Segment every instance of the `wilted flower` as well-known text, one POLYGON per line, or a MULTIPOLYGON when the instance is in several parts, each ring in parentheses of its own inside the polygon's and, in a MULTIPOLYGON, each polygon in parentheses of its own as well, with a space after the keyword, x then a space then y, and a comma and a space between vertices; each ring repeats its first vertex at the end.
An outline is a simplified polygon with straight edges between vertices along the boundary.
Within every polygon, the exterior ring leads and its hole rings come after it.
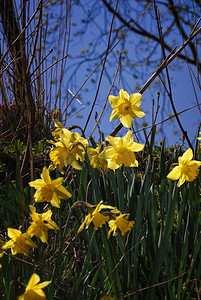
POLYGON ((24 294, 18 297, 18 300, 46 300, 46 296, 43 290, 41 290, 51 283, 51 281, 47 281, 40 283, 39 284, 40 279, 39 275, 38 275, 35 273, 33 273, 26 287, 25 292, 24 294))
POLYGON ((88 211, 88 214, 81 225, 78 230, 78 234, 79 233, 84 229, 85 225, 87 230, 89 226, 92 221, 94 225, 94 230, 98 230, 99 227, 103 227, 101 226, 106 223, 109 219, 109 216, 105 216, 99 212, 103 209, 115 209, 114 207, 107 205, 103 205, 102 202, 104 201, 100 201, 99 204, 95 205, 92 205, 92 204, 80 201, 77 201, 72 207, 72 208, 78 205, 82 205, 86 207, 88 211))
POLYGON ((27 233, 23 233, 19 230, 12 228, 7 228, 7 234, 9 238, 10 236, 10 240, 3 245, 2 248, 3 249, 7 249, 11 248, 11 251, 12 255, 17 255, 15 254, 21 253, 25 255, 28 255, 29 249, 29 247, 36 248, 37 248, 37 245, 31 240, 31 236, 26 232, 27 233))
POLYGON ((178 158, 178 166, 174 167, 172 171, 166 177, 172 180, 179 180, 177 184, 178 188, 179 187, 186 181, 192 181, 198 176, 199 172, 199 168, 201 165, 201 161, 192 160, 193 156, 193 152, 192 149, 189 148, 182 156, 178 158))
POLYGON ((49 170, 45 167, 44 166, 41 176, 42 179, 38 179, 29 183, 30 186, 35 188, 37 190, 34 195, 35 201, 38 202, 42 202, 46 201, 51 203, 54 206, 59 208, 60 206, 60 199, 64 199, 72 197, 72 196, 68 190, 63 186, 62 187, 63 180, 62 176, 54 180, 51 180, 51 178, 49 174, 49 170))
POLYGON ((138 167, 138 162, 136 159, 135 152, 141 151, 144 147, 144 144, 137 143, 133 141, 133 136, 131 130, 129 130, 126 135, 121 138, 122 137, 115 137, 109 136, 105 139, 111 144, 111 146, 107 146, 100 154, 100 158, 103 158, 107 160, 108 164, 108 168, 112 169, 116 169, 123 165, 123 164, 128 167, 138 167))
POLYGON ((124 236, 126 232, 130 230, 133 226, 134 225, 134 221, 128 221, 127 219, 129 215, 130 214, 123 214, 121 212, 119 216, 115 216, 110 220, 108 222, 110 229, 108 232, 107 236, 108 240, 112 231, 113 231, 113 236, 116 236, 118 234, 117 230, 118 228, 121 232, 122 236, 124 236))
POLYGON ((39 214, 40 213, 36 213, 36 209, 34 206, 30 205, 29 207, 31 212, 30 214, 30 218, 31 216, 33 222, 32 222, 27 231, 27 233, 29 233, 31 237, 34 236, 39 237, 40 239, 43 243, 47 243, 48 237, 48 229, 58 230, 59 229, 56 223, 51 219, 52 213, 51 209, 50 211, 49 209, 47 212, 39 214))
POLYGON ((127 128, 130 128, 133 122, 135 116, 136 117, 141 118, 146 114, 138 107, 141 105, 142 99, 142 95, 139 93, 135 93, 130 95, 125 91, 122 88, 119 93, 119 96, 115 96, 111 95, 109 96, 109 100, 110 104, 113 109, 113 110, 110 116, 110 121, 117 119, 120 119, 121 123, 127 128))
POLYGON ((104 170, 108 169, 107 164, 107 160, 105 158, 101 158, 100 155, 100 151, 101 145, 100 145, 95 148, 95 149, 91 147, 87 148, 87 153, 90 161, 90 165, 91 164, 93 168, 96 168, 100 170, 101 169, 106 169, 104 170))

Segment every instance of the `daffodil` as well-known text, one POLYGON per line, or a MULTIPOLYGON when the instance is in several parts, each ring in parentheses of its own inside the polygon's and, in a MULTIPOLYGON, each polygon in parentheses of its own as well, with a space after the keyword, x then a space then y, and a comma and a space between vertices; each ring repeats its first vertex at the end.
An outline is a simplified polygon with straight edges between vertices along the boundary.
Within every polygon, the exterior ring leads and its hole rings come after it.
POLYGON ((36 202, 42 202, 46 201, 51 203, 54 206, 58 208, 60 207, 60 199, 64 199, 69 198, 72 196, 68 190, 63 186, 62 185, 63 181, 63 177, 60 177, 54 180, 52 180, 50 176, 49 171, 46 167, 44 167, 41 175, 41 179, 38 179, 29 183, 30 186, 35 188, 36 190, 35 195, 34 193, 34 198, 36 202))
POLYGON ((137 143, 133 141, 133 136, 131 130, 129 130, 126 135, 121 138, 122 137, 115 137, 109 136, 105 139, 110 143, 111 146, 107 146, 100 154, 100 158, 103 158, 107 160, 108 164, 108 168, 112 169, 116 169, 123 165, 130 167, 138 167, 138 162, 136 159, 135 152, 141 151, 144 147, 144 144, 137 143))
POLYGON ((55 141, 58 141, 60 137, 60 133, 61 131, 64 127, 61 122, 55 121, 54 120, 54 124, 56 128, 52 133, 52 137, 53 136, 55 141))
POLYGON ((11 251, 12 255, 17 255, 15 254, 21 253, 25 255, 28 255, 29 251, 29 247, 33 248, 37 248, 37 245, 31 240, 31 236, 26 232, 27 233, 23 233, 19 230, 12 228, 7 228, 7 234, 10 239, 9 241, 5 243, 2 247, 2 249, 7 249, 11 248, 11 251))
POLYGON ((43 290, 41 290, 51 283, 51 281, 46 281, 39 283, 40 281, 40 276, 35 273, 33 273, 26 287, 25 292, 24 294, 18 297, 18 300, 46 300, 46 296, 43 290))
POLYGON ((61 129, 59 134, 60 136, 57 142, 54 142, 50 141, 55 147, 51 149, 49 156, 50 156, 50 159, 56 167, 57 164, 59 167, 59 171, 62 172, 64 166, 66 166, 70 165, 74 168, 80 170, 82 169, 78 162, 79 159, 82 163, 84 160, 85 152, 85 148, 88 144, 87 140, 83 138, 77 133, 72 132, 65 128, 61 129))
POLYGON ((201 165, 201 161, 192 160, 193 158, 193 153, 192 149, 189 148, 182 156, 178 158, 178 165, 175 167, 173 169, 166 177, 172 180, 179 180, 177 184, 178 188, 179 187, 186 181, 192 181, 198 176, 199 172, 199 168, 201 165))
POLYGON ((141 105, 142 99, 142 95, 139 93, 135 93, 130 95, 125 91, 122 88, 119 93, 119 96, 115 96, 111 95, 109 96, 109 100, 110 104, 113 109, 113 110, 110 116, 110 121, 117 119, 120 119, 121 123, 127 128, 130 128, 133 122, 134 118, 134 117, 141 118, 146 114, 138 107, 141 105))
POLYGON ((91 147, 87 148, 87 153, 90 161, 90 165, 91 164, 93 168, 96 168, 100 170, 100 169, 104 169, 106 170, 108 169, 107 164, 107 160, 105 158, 101 158, 100 155, 100 151, 101 145, 100 145, 95 148, 95 149, 91 147))
POLYGON ((48 230, 50 229, 57 230, 59 229, 56 223, 51 219, 52 213, 51 209, 50 211, 49 209, 47 212, 39 214, 40 213, 36 213, 36 209, 34 206, 30 205, 29 207, 31 212, 30 215, 31 218, 33 222, 32 222, 27 231, 27 233, 29 233, 31 237, 34 236, 39 237, 40 239, 43 243, 47 243, 48 237, 48 230))
POLYGON ((113 300, 114 298, 110 296, 105 295, 101 297, 100 300, 113 300))
POLYGON ((126 232, 133 228, 133 224, 134 226, 134 221, 128 221, 127 219, 129 215, 130 214, 124 214, 120 213, 119 216, 114 216, 110 221, 109 219, 108 224, 110 228, 110 230, 108 232, 107 236, 108 240, 112 232, 113 232, 113 236, 116 236, 118 234, 117 230, 118 228, 121 232, 122 236, 124 236, 126 232))
POLYGON ((106 216, 99 212, 103 209, 112 209, 116 211, 116 208, 111 206, 102 204, 103 201, 100 201, 99 204, 95 205, 91 205, 90 203, 83 202, 81 201, 77 201, 72 207, 72 208, 78 205, 82 205, 86 207, 87 207, 88 213, 80 227, 79 226, 78 233, 79 233, 83 230, 86 225, 86 229, 88 229, 89 226, 92 221, 94 225, 94 230, 98 230, 98 228, 105 224, 109 219, 109 216, 106 216))

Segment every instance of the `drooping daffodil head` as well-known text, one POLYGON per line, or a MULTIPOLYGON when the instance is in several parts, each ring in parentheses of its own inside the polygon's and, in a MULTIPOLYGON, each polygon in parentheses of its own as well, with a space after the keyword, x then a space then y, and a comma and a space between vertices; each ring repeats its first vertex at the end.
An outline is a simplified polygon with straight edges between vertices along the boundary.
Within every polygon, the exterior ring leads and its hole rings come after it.
POLYGON ((94 226, 94 230, 99 230, 97 229, 101 227, 110 219, 108 218, 110 217, 99 212, 102 210, 107 209, 111 210, 111 209, 115 210, 116 208, 112 206, 103 204, 102 205, 103 201, 100 201, 97 205, 93 205, 89 203, 81 201, 77 201, 77 202, 73 204, 72 208, 78 205, 81 205, 87 208, 88 212, 88 214, 85 218, 83 222, 80 227, 79 226, 78 233, 79 233, 86 227, 87 230, 89 226, 91 222, 92 222, 94 226))
POLYGON ((110 230, 108 232, 107 238, 109 239, 110 236, 113 231, 113 236, 116 236, 118 233, 118 228, 121 232, 122 236, 124 236, 125 235, 127 231, 131 230, 134 224, 134 221, 128 221, 129 214, 123 214, 120 212, 121 213, 117 216, 115 216, 110 220, 108 222, 108 226, 109 224, 110 230))
POLYGON ((102 144, 99 144, 95 149, 91 147, 89 147, 87 148, 87 152, 90 162, 91 166, 99 170, 103 169, 108 170, 107 160, 104 158, 100 157, 101 149, 102 144))

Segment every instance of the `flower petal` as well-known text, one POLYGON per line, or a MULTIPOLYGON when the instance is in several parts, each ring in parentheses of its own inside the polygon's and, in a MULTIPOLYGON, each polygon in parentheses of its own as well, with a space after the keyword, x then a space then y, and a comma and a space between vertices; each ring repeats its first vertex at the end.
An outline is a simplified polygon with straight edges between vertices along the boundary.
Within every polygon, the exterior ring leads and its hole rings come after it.
POLYGON ((51 180, 50 176, 49 171, 46 167, 44 167, 42 172, 41 177, 44 181, 46 184, 51 184, 51 180))
POLYGON ((120 120, 123 126, 127 128, 130 128, 132 126, 133 120, 132 116, 129 114, 128 115, 124 115, 120 117, 120 120))
POLYGON ((109 118, 110 122, 113 120, 120 118, 120 114, 115 110, 113 110, 110 115, 110 120, 109 118))
POLYGON ((133 117, 136 117, 141 118, 145 116, 145 114, 139 107, 135 106, 131 107, 133 115, 133 117))
POLYGON ((177 167, 174 167, 172 171, 167 175, 167 179, 168 178, 172 180, 178 180, 181 176, 182 172, 181 171, 181 167, 179 166, 175 166, 177 167))
POLYGON ((34 187, 36 189, 40 189, 46 185, 45 181, 42 179, 37 179, 34 181, 29 182, 29 186, 32 187, 34 187))
POLYGON ((191 148, 189 148, 182 156, 183 160, 187 162, 191 160, 192 160, 193 156, 193 152, 191 148))
POLYGON ((7 235, 12 239, 17 237, 22 234, 21 231, 13 228, 7 228, 7 235))
POLYGON ((39 274, 38 276, 36 273, 33 273, 29 280, 28 284, 26 288, 26 291, 33 288, 40 280, 39 274))
POLYGON ((108 97, 111 107, 114 109, 119 98, 118 96, 109 95, 109 97, 108 97))
POLYGON ((131 94, 129 99, 131 103, 131 105, 134 105, 139 107, 141 105, 142 101, 142 95, 139 93, 133 93, 135 94, 131 94))

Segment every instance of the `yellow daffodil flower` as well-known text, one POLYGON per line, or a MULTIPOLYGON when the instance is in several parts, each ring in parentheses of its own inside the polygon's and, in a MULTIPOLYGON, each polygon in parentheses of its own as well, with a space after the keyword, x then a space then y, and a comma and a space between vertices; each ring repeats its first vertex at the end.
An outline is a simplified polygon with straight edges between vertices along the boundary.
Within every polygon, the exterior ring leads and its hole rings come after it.
POLYGON ((113 170, 119 168, 123 164, 128 167, 138 167, 138 162, 136 159, 135 152, 141 151, 144 147, 144 144, 137 143, 133 141, 133 136, 131 130, 129 130, 126 135, 121 138, 122 137, 115 137, 109 136, 105 139, 111 144, 111 146, 107 146, 100 154, 100 158, 103 158, 107 160, 108 164, 108 168, 113 169, 113 170))
POLYGON ((7 228, 7 234, 9 238, 10 236, 10 240, 3 245, 2 248, 3 249, 7 249, 11 248, 11 251, 12 255, 17 255, 15 254, 21 253, 25 255, 28 255, 29 249, 29 247, 36 248, 37 248, 37 245, 31 240, 31 236, 26 232, 27 233, 23 233, 19 230, 11 228, 7 228))
POLYGON ((49 174, 49 170, 45 167, 44 166, 41 176, 42 179, 38 179, 29 183, 30 186, 35 188, 37 190, 34 195, 35 202, 42 202, 46 201, 49 202, 54 206, 58 208, 60 207, 60 199, 64 199, 72 197, 72 196, 68 190, 63 186, 62 187, 63 180, 62 176, 54 180, 51 180, 51 178, 49 174))
POLYGON ((27 233, 29 233, 31 237, 34 236, 39 237, 42 242, 45 243, 49 243, 47 242, 48 238, 48 229, 58 230, 59 228, 55 222, 51 219, 52 213, 51 209, 50 211, 49 209, 47 212, 39 214, 40 213, 36 213, 36 209, 34 206, 30 205, 29 207, 31 212, 30 214, 30 218, 31 216, 33 222, 32 222, 27 231, 27 233))
POLYGON ((82 205, 86 207, 87 207, 88 213, 88 214, 85 218, 83 223, 81 225, 78 230, 78 234, 79 233, 84 229, 85 225, 87 230, 91 222, 93 222, 94 226, 94 230, 98 230, 99 227, 103 227, 101 226, 106 223, 109 219, 109 216, 105 216, 99 212, 103 209, 114 209, 116 212, 116 208, 111 206, 102 204, 103 201, 100 201, 96 206, 91 204, 80 201, 76 202, 72 207, 72 208, 78 205, 82 205))
POLYGON ((110 296, 105 295, 101 297, 100 300, 113 300, 114 298, 110 296))
POLYGON ((88 144, 87 140, 83 138, 77 133, 72 132, 65 128, 62 128, 59 133, 60 137, 57 142, 55 142, 49 141, 56 147, 51 150, 49 155, 51 160, 55 166, 59 164, 59 170, 62 174, 63 167, 66 166, 70 165, 74 168, 80 170, 82 169, 77 160, 84 161, 85 151, 85 149, 88 144))
POLYGON ((52 133, 52 137, 53 136, 55 141, 59 141, 61 129, 62 130, 64 127, 61 122, 55 121, 54 120, 54 124, 56 128, 52 133))
POLYGON ((108 222, 110 229, 108 232, 107 237, 108 240, 110 236, 112 231, 113 231, 113 236, 116 236, 118 234, 117 230, 118 228, 121 232, 122 236, 124 236, 126 232, 130 230, 133 226, 134 225, 134 221, 128 221, 127 219, 129 215, 130 214, 122 214, 121 212, 119 216, 114 216, 114 219, 108 221, 108 222))
POLYGON ((119 93, 119 96, 115 96, 111 95, 109 96, 109 100, 110 104, 113 109, 113 110, 110 116, 110 121, 117 119, 120 119, 122 125, 126 127, 126 128, 130 128, 133 122, 135 116, 136 117, 141 118, 146 114, 138 107, 141 105, 142 99, 142 95, 139 93, 135 93, 130 95, 125 91, 122 88, 119 93))
POLYGON ((18 300, 46 300, 46 296, 43 290, 41 290, 51 283, 51 281, 45 281, 41 283, 39 283, 40 279, 39 275, 38 275, 35 273, 33 273, 26 287, 25 292, 24 294, 18 297, 18 300))
POLYGON ((182 156, 178 158, 178 166, 174 167, 172 171, 166 177, 172 180, 179 180, 177 184, 178 188, 179 187, 186 181, 192 181, 198 176, 199 172, 199 168, 201 165, 201 161, 192 160, 193 156, 193 152, 192 149, 189 148, 182 156))
POLYGON ((101 145, 99 145, 99 146, 95 148, 95 149, 91 147, 87 148, 87 153, 90 161, 90 165, 91 164, 93 168, 96 168, 100 170, 100 169, 104 169, 106 170, 108 169, 107 164, 107 160, 105 158, 101 158, 100 155, 100 151, 101 145))

